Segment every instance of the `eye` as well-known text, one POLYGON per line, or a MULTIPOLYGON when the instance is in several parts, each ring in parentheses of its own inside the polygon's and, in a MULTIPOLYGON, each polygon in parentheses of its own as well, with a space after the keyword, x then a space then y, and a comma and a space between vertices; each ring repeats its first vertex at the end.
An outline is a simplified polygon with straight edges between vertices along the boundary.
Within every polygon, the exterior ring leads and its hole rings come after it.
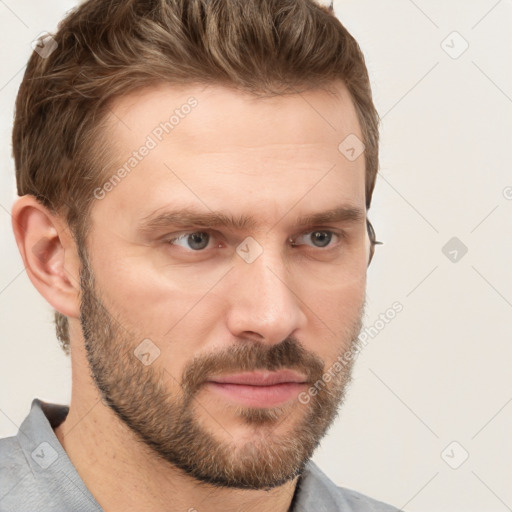
POLYGON ((179 245, 184 248, 196 252, 202 251, 203 249, 207 248, 211 238, 211 235, 207 232, 199 231, 194 232, 184 233, 178 236, 166 241, 166 243, 174 245, 179 245))
POLYGON ((312 246, 316 248, 321 248, 337 245, 335 244, 331 244, 332 238, 333 240, 333 235, 339 239, 342 239, 342 234, 338 234, 330 230, 316 230, 303 234, 296 238, 292 242, 292 246, 302 245, 296 242, 304 238, 308 241, 312 242, 312 246))

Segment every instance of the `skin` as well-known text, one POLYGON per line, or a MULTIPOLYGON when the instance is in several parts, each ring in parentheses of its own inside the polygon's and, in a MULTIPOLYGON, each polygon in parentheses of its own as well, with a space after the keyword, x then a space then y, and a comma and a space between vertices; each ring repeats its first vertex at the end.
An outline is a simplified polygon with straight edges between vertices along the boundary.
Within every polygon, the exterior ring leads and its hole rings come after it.
MULTIPOLYGON (((94 203, 86 253, 95 279, 91 301, 102 306, 108 315, 95 323, 98 311, 86 319, 79 282, 81 263, 78 251, 63 218, 48 211, 31 196, 19 197, 13 208, 13 230, 30 279, 48 303, 69 317, 73 382, 69 415, 55 432, 82 479, 103 508, 109 511, 247 510, 284 511, 289 509, 298 477, 263 488, 222 487, 202 482, 157 455, 109 405, 90 373, 92 347, 96 347, 96 359, 115 373, 123 360, 127 369, 161 384, 163 392, 174 400, 184 397, 180 384, 195 358, 204 359, 225 353, 226 368, 237 369, 232 353, 237 346, 245 357, 258 347, 262 354, 292 337, 310 358, 321 362, 326 372, 339 356, 351 348, 359 331, 364 305, 369 246, 365 222, 364 157, 349 162, 337 147, 350 133, 362 137, 354 106, 343 83, 334 83, 335 95, 319 89, 292 96, 259 99, 218 86, 189 86, 181 88, 160 85, 117 99, 111 109, 109 137, 114 144, 120 167, 145 141, 149 133, 192 95, 199 104, 113 189, 94 203), (208 248, 196 254, 182 238, 178 245, 167 242, 175 236, 206 229, 165 226, 141 233, 136 228, 150 214, 180 207, 252 216, 256 225, 241 229, 213 228, 208 248), (296 218, 343 205, 361 209, 361 220, 294 227, 296 218), (157 359, 146 367, 132 354, 143 339, 149 339, 161 350, 157 359), (234 250, 250 235, 264 251, 250 264, 234 250), (309 235, 316 230, 345 231, 345 238, 332 237, 332 248, 317 247, 309 235), (102 337, 100 328, 110 320, 114 330, 102 337), (83 327, 89 325, 93 334, 86 344, 83 327), (109 338, 117 351, 107 352, 109 338)), ((247 421, 251 411, 201 384, 191 403, 191 414, 219 446, 227 446, 235 464, 252 453, 260 464, 266 446, 279 447, 305 420, 316 400, 304 405, 295 397, 264 417, 265 421, 247 421)), ((334 409, 340 404, 349 375, 350 367, 320 393, 332 393, 325 402, 334 409)), ((140 388, 112 384, 111 393, 116 400, 136 395, 140 388)), ((156 427, 173 427, 165 416, 156 427)), ((149 394, 155 405, 165 395, 149 394)), ((137 397, 137 416, 145 407, 137 397)), ((150 419, 153 411, 150 398, 146 408, 150 419)), ((325 416, 326 429, 335 417, 325 416)), ((325 428, 317 433, 319 443, 325 428)))

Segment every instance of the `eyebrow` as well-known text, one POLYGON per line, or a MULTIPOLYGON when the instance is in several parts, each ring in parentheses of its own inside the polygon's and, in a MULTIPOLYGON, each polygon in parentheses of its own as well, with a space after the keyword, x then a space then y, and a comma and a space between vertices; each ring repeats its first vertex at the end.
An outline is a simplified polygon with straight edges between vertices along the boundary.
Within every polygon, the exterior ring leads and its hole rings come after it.
MULTIPOLYGON (((159 214, 153 213, 143 218, 137 226, 137 231, 142 234, 150 233, 163 228, 176 227, 226 228, 241 231, 257 227, 258 223, 254 217, 245 215, 235 216, 221 212, 205 212, 190 208, 184 208, 173 211, 166 211, 159 214)), ((327 223, 358 223, 366 218, 366 210, 353 206, 340 206, 333 209, 301 216, 293 224, 294 228, 304 227, 327 223)))

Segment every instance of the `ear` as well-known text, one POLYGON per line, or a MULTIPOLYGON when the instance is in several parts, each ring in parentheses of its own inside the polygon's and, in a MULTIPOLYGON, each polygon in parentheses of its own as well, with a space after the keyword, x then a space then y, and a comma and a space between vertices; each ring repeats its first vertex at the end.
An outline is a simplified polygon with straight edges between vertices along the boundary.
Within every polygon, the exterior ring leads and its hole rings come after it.
POLYGON ((79 282, 79 260, 74 240, 65 222, 59 215, 55 215, 32 195, 24 195, 16 200, 12 209, 12 225, 17 245, 22 257, 26 271, 33 285, 54 309, 69 317, 79 318, 80 301, 79 296, 80 289, 79 282))
POLYGON ((367 232, 368 236, 366 239, 366 246, 367 262, 368 260, 367 266, 369 266, 373 258, 375 250, 375 245, 379 245, 383 243, 376 240, 375 236, 375 232, 373 226, 367 217, 366 221, 367 225, 367 232))

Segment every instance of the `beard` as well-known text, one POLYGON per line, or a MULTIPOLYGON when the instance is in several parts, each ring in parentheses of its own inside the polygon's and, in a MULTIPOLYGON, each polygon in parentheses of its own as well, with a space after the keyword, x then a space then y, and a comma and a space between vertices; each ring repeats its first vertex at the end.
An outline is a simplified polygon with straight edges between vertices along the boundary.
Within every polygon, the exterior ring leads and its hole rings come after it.
MULTIPOLYGON (((115 319, 100 300, 101 294, 95 285, 93 272, 83 244, 79 244, 81 265, 80 274, 81 301, 80 319, 91 376, 105 403, 135 436, 158 457, 200 482, 219 487, 246 489, 269 489, 279 486, 300 475, 337 415, 351 377, 352 359, 326 383, 321 379, 327 369, 322 359, 305 348, 296 338, 290 337, 274 345, 245 340, 227 349, 192 357, 178 381, 161 364, 143 365, 133 352, 142 340, 115 319), (306 375, 309 386, 321 380, 322 388, 304 404, 296 399, 282 407, 258 408, 238 405, 230 409, 242 423, 250 428, 250 437, 243 440, 221 441, 199 414, 205 409, 198 397, 208 379, 214 375, 259 370, 275 371, 280 369, 294 369, 306 375), (280 435, 275 430, 287 421, 291 424, 280 435)), ((355 349, 362 324, 364 304, 350 328, 345 330, 344 349, 338 356, 355 349)), ((204 416, 221 427, 224 410, 218 419, 210 415, 204 416)))

